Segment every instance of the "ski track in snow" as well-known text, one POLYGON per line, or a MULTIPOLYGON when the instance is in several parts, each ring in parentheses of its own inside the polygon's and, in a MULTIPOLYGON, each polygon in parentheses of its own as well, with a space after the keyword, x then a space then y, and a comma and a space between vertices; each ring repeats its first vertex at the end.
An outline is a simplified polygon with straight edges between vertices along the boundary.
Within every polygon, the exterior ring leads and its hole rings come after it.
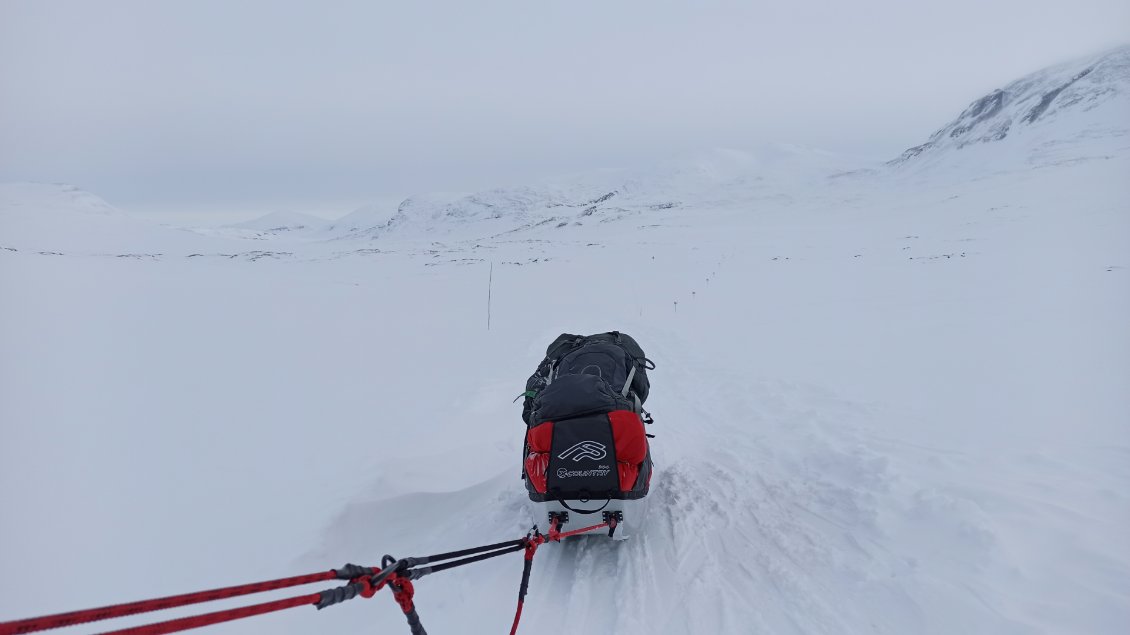
MULTIPOLYGON (((668 371, 655 373, 664 385, 680 388, 656 393, 653 449, 656 461, 646 530, 622 544, 587 536, 540 548, 522 624, 531 632, 562 627, 600 632, 735 633, 953 632, 954 624, 968 624, 975 632, 1034 633, 1043 631, 1002 610, 972 573, 1003 558, 979 505, 952 492, 942 493, 935 484, 919 484, 898 473, 892 457, 874 448, 889 441, 874 442, 863 428, 876 413, 812 387, 741 380, 740 369, 715 367, 695 356, 695 346, 671 333, 662 334, 668 371), (891 532, 903 524, 911 525, 923 539, 907 549, 892 544, 891 532), (964 608, 958 621, 944 615, 956 603, 964 608), (953 597, 941 605, 935 601, 939 592, 953 597)), ((466 509, 494 510, 485 535, 501 537, 521 533, 514 517, 532 518, 517 481, 502 475, 432 506, 441 516, 416 518, 422 501, 408 496, 372 512, 358 525, 367 526, 386 516, 413 515, 413 522, 392 532, 435 523, 442 531, 415 534, 421 544, 454 545, 451 538, 461 525, 445 519, 451 512, 460 518, 466 509)), ((448 601, 437 605, 452 613, 431 618, 445 629, 495 630, 499 620, 484 618, 481 605, 448 601)), ((497 566, 489 579, 509 591, 515 582, 515 562, 497 566)), ((959 464, 969 458, 956 451, 914 448, 959 464)), ((331 541, 355 534, 355 528, 336 522, 331 541)), ((507 592, 491 594, 490 607, 509 607, 507 592)), ((479 573, 452 573, 471 586, 479 573)))

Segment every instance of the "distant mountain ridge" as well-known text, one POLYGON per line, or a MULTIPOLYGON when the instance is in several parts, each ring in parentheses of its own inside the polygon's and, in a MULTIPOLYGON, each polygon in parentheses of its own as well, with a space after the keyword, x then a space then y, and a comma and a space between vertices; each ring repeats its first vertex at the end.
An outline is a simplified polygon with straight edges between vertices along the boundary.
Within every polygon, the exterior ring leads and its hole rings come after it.
POLYGON ((310 229, 320 229, 328 225, 328 221, 312 215, 289 211, 275 211, 249 221, 229 225, 229 227, 262 231, 280 232, 310 229))
MULTIPOLYGON (((720 209, 743 214, 769 208, 781 209, 813 196, 841 196, 860 179, 919 178, 969 179, 999 171, 1020 170, 1130 156, 1130 45, 1032 73, 976 99, 958 117, 933 133, 925 143, 912 147, 887 164, 786 144, 766 144, 754 150, 713 148, 633 169, 595 170, 540 184, 493 188, 473 193, 428 193, 370 203, 332 222, 301 213, 280 211, 246 222, 215 229, 176 230, 178 243, 204 236, 235 240, 278 240, 291 243, 379 240, 392 237, 418 242, 489 239, 530 232, 545 240, 578 239, 594 225, 622 222, 648 228, 685 209, 694 214, 720 209)), ((52 249, 54 244, 68 244, 72 250, 97 242, 102 250, 131 249, 143 236, 173 232, 132 218, 92 194, 66 184, 0 183, 0 239, 52 249)))
MULTIPOLYGON (((873 173, 882 164, 863 161, 851 162, 828 152, 773 143, 751 152, 716 148, 687 157, 662 162, 643 170, 625 170, 577 177, 564 183, 492 189, 461 197, 414 196, 402 202, 391 220, 365 229, 355 228, 355 235, 371 237, 417 232, 431 236, 449 235, 473 227, 478 237, 545 226, 559 228, 615 220, 679 206, 707 207, 742 205, 756 206, 757 200, 802 196, 826 177, 873 173)), ((1130 151, 1130 49, 1130 45, 1030 73, 972 102, 958 117, 934 132, 926 142, 908 149, 886 165, 887 169, 914 166, 930 170, 946 160, 960 178, 1002 169, 1023 169, 1122 155, 1130 151)))
POLYGON ((364 208, 334 224, 336 229, 348 229, 351 237, 376 238, 393 233, 444 236, 469 230, 482 237, 540 227, 563 229, 596 222, 605 223, 689 205, 706 205, 778 193, 782 185, 818 179, 856 166, 855 162, 824 151, 787 144, 768 144, 753 151, 714 148, 659 162, 646 168, 596 171, 541 184, 488 189, 468 195, 426 194, 409 197, 400 203, 395 213, 387 221, 358 228, 357 221, 373 218, 364 208))
POLYGON ((25 214, 62 216, 67 215, 106 217, 121 219, 127 218, 126 214, 96 195, 69 184, 57 183, 13 182, 0 184, 0 215, 25 214))
POLYGON ((111 205, 98 196, 68 183, 0 183, 0 246, 11 252, 28 251, 55 255, 64 253, 133 256, 152 250, 162 251, 167 249, 190 250, 205 248, 211 244, 204 237, 185 230, 174 230, 137 219, 111 205))
POLYGON ((987 144, 1026 136, 1039 129, 1053 133, 1060 141, 1093 133, 1130 133, 1130 44, 1099 55, 1047 68, 1021 78, 974 101, 955 119, 933 133, 925 143, 909 148, 887 165, 899 166, 923 157, 961 149, 978 144, 987 144), (1062 130, 1047 130, 1056 125, 1062 130))

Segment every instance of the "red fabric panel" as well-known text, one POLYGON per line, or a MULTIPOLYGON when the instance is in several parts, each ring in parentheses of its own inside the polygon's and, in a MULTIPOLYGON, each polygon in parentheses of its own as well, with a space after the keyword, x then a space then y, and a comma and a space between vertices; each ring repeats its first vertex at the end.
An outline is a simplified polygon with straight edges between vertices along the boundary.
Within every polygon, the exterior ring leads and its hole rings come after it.
POLYGON ((638 476, 639 470, 639 464, 631 464, 618 460, 617 464, 621 491, 630 491, 633 487, 638 476))
POLYGON ((547 421, 529 429, 527 437, 528 444, 530 452, 537 452, 548 453, 551 449, 553 434, 553 421, 547 421))
POLYGON ((528 430, 527 439, 529 451, 525 462, 526 474, 537 493, 547 493, 547 478, 546 473, 550 457, 549 453, 552 445, 553 431, 553 421, 547 421, 528 430))
POLYGON ((617 460, 637 465, 645 460, 647 449, 647 441, 643 422, 637 414, 631 411, 619 410, 608 413, 615 442, 617 460))
POLYGON ((543 494, 547 492, 547 477, 546 472, 549 462, 549 452, 532 452, 527 455, 525 466, 527 476, 536 491, 543 494))
POLYGON ((646 457, 647 449, 647 440, 644 425, 638 414, 631 411, 621 410, 608 413, 615 442, 620 487, 622 491, 630 491, 633 487, 638 476, 640 465, 646 457))

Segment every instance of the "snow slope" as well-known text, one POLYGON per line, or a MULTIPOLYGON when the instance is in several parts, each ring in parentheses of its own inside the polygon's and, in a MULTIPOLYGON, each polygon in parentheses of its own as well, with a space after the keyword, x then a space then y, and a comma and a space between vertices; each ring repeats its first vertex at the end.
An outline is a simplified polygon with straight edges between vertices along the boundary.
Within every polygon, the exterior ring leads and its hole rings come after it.
MULTIPOLYGON (((936 131, 926 143, 910 148, 890 164, 900 166, 913 166, 946 158, 968 164, 971 158, 958 151, 985 145, 1009 146, 1029 167, 1047 165, 1059 160, 1079 160, 1079 147, 1085 147, 1092 153, 1123 153, 1130 143, 1130 47, 1123 46, 1106 53, 1048 68, 1019 79, 976 100, 953 121, 936 131)), ((999 152, 993 156, 997 164, 1004 158, 999 152)))
POLYGON ((0 183, 0 249, 9 253, 26 253, 44 256, 87 256, 106 258, 158 260, 191 258, 256 260, 262 258, 293 258, 296 254, 287 250, 292 244, 327 239, 323 229, 306 225, 303 215, 269 215, 238 227, 195 229, 164 226, 135 218, 117 209, 95 195, 68 184, 22 183, 0 183), (263 249, 262 240, 272 240, 276 243, 271 250, 263 249))
POLYGON ((324 230, 329 224, 323 219, 307 214, 290 211, 275 211, 252 220, 228 226, 236 229, 249 230, 257 234, 253 237, 269 236, 286 233, 303 232, 308 232, 312 233, 324 230))
POLYGON ((168 255, 182 257, 195 254, 244 249, 247 245, 244 241, 233 242, 222 237, 208 236, 186 229, 172 229, 133 218, 95 195, 68 184, 22 183, 0 183, 0 250, 10 253, 28 253, 43 256, 96 256, 101 257, 156 260, 168 255))
POLYGON ((0 247, 5 249, 57 254, 72 253, 132 254, 149 257, 148 249, 158 246, 162 248, 193 249, 204 242, 191 232, 177 232, 133 219, 95 195, 67 184, 3 183, 0 187, 0 247))
MULTIPOLYGON (((623 544, 587 537, 544 547, 537 556, 521 632, 724 633, 1122 633, 1130 619, 1130 427, 1130 332, 1129 154, 1105 137, 1078 135, 1079 123, 1065 109, 1041 136, 939 149, 922 165, 844 171, 837 159, 801 150, 775 155, 718 151, 633 173, 611 173, 463 197, 423 197, 390 224, 323 242, 294 242, 290 258, 190 258, 169 247, 176 233, 147 234, 152 260, 0 250, 0 420, 5 441, 0 447, 0 572, 0 601, 0 619, 168 594, 399 556, 427 554, 517 537, 541 519, 517 479, 523 427, 512 399, 558 332, 632 332, 659 367, 651 373, 655 474, 647 530, 623 544), (1020 168, 1010 162, 1058 138, 1066 160, 1020 168), (59 571, 81 571, 83 583, 59 585, 59 571), (488 268, 493 266, 490 331, 486 330, 488 268)), ((515 555, 426 578, 417 584, 417 606, 433 633, 507 632, 522 564, 515 555)), ((391 600, 379 597, 321 611, 300 609, 210 629, 215 633, 402 632, 403 618, 391 600)), ((29 240, 78 241, 64 226, 30 225, 25 216, 4 226, 29 240)))
POLYGON ((413 196, 402 201, 390 219, 380 208, 364 207, 335 222, 332 231, 340 237, 402 242, 416 241, 481 239, 551 229, 560 229, 639 220, 673 208, 731 206, 737 201, 747 202, 770 198, 785 198, 826 177, 858 166, 858 160, 798 146, 769 144, 752 151, 716 148, 664 161, 639 169, 607 170, 573 175, 542 184, 496 188, 470 194, 435 193, 413 196))

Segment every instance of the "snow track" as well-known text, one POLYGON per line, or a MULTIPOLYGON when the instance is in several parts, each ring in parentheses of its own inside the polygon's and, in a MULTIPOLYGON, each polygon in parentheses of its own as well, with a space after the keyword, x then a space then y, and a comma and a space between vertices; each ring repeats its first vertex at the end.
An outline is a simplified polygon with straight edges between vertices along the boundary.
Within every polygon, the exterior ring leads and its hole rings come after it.
MULTIPOLYGON (((752 377, 749 370, 672 333, 640 325, 631 331, 644 342, 657 342, 653 399, 648 403, 657 418, 653 451, 656 462, 646 528, 623 544, 588 535, 540 549, 523 618, 523 633, 554 629, 579 632, 718 633, 1043 633, 1047 628, 1032 624, 1034 590, 1044 588, 1049 572, 1032 566, 1047 555, 1015 539, 1018 526, 1050 514, 1059 523, 1073 524, 1074 511, 1049 503, 1045 495, 1018 498, 1008 495, 1010 480, 1025 480, 1041 491, 1073 466, 1020 450, 1011 453, 992 448, 950 449, 914 439, 920 435, 889 436, 887 431, 924 426, 911 411, 852 402, 817 387, 752 377)), ((532 521, 545 525, 539 508, 527 502, 519 480, 509 470, 467 490, 441 495, 413 494, 377 503, 365 515, 337 520, 326 542, 354 552, 386 540, 445 549, 463 545, 455 536, 479 536, 481 542, 519 535, 532 521), (380 527, 359 540, 358 527, 380 527)), ((512 605, 518 557, 430 578, 419 585, 421 612, 438 632, 499 630, 512 605)), ((1061 480, 1082 487, 1072 496, 1083 497, 1122 477, 1084 470, 1061 480)), ((1127 572, 1125 560, 1107 558, 1083 542, 1069 548, 1080 559, 1099 558, 1107 570, 1127 572)), ((1075 623, 1070 601, 1043 609, 1063 624, 1075 623)), ((1090 584, 1112 584, 1100 579, 1062 587, 1067 597, 1087 597, 1090 584)), ((1112 536, 1111 515, 1095 517, 1100 535, 1112 536)), ((1038 529, 1037 542, 1053 539, 1038 529)))
MULTIPOLYGON (((658 468, 653 485, 650 522, 647 531, 613 555, 616 546, 588 537, 574 552, 562 552, 545 586, 577 589, 576 579, 588 581, 584 588, 569 595, 565 614, 600 615, 615 621, 606 628, 628 632, 688 633, 694 632, 839 633, 853 631, 869 613, 888 632, 930 632, 928 625, 914 619, 915 607, 897 581, 897 571, 908 567, 874 545, 875 495, 890 486, 882 458, 839 449, 816 429, 813 401, 785 388, 748 384, 715 385, 701 377, 733 376, 739 373, 706 373, 680 365, 685 359, 668 358, 676 369, 662 377, 680 393, 653 406, 661 417, 654 446, 658 468), (838 483, 826 480, 829 469, 844 480, 838 483), (765 403, 773 404, 771 416, 763 411, 765 403), (903 607, 899 614, 888 611, 891 605, 903 607), (639 607, 625 612, 615 607, 639 607)), ((562 620, 551 591, 531 599, 531 615, 545 627, 562 620)), ((822 403, 824 416, 836 416, 836 409, 822 403)), ((565 628, 594 628, 583 621, 565 628)))
MULTIPOLYGON (((959 606, 961 623, 979 632, 1039 633, 1001 612, 979 590, 978 569, 1002 558, 976 504, 920 486, 892 466, 900 459, 875 450, 860 427, 878 414, 813 388, 741 379, 741 369, 697 366, 694 346, 666 334, 663 367, 656 371, 654 455, 656 462, 646 529, 623 544, 588 535, 540 549, 523 620, 524 633, 558 629, 589 632, 666 633, 951 633, 958 622, 952 612, 959 606), (907 545, 892 544, 894 530, 911 524, 918 537, 907 545), (944 604, 936 602, 939 592, 949 596, 944 604)), ((518 535, 534 518, 519 481, 508 472, 466 490, 447 494, 414 494, 366 505, 355 505, 336 521, 327 540, 335 552, 354 553, 389 540, 411 546, 413 554, 458 547, 471 536, 492 540, 518 535)), ((419 584, 421 613, 438 633, 460 629, 484 633, 499 628, 512 605, 519 558, 513 557, 432 577, 419 584)))

